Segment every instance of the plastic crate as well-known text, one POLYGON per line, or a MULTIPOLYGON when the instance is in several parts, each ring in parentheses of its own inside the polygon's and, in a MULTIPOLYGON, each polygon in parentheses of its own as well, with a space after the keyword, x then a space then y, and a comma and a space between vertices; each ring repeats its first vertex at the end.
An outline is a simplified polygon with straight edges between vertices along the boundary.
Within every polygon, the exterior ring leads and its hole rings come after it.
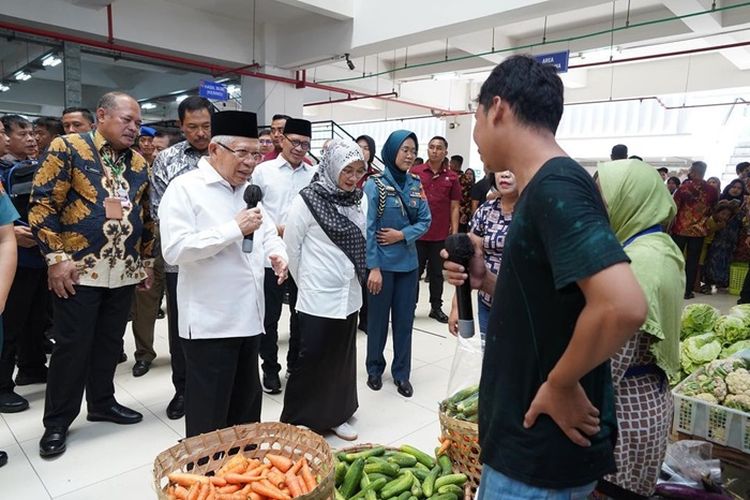
POLYGON ((672 392, 674 397, 674 407, 673 430, 704 438, 709 441, 740 450, 744 453, 750 454, 750 414, 694 398, 680 393, 682 386, 702 373, 704 369, 699 369, 675 387, 672 392))
POLYGON ((730 264, 729 283, 728 292, 732 295, 740 295, 750 264, 743 262, 735 262, 730 264))

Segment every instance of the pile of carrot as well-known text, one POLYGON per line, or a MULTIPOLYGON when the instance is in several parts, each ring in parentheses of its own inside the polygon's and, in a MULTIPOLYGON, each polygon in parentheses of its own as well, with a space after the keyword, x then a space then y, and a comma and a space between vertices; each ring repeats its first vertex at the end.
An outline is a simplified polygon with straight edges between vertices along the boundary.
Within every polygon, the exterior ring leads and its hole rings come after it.
POLYGON ((290 500, 310 492, 317 486, 318 482, 312 473, 305 457, 295 462, 284 456, 272 454, 266 454, 263 461, 247 458, 239 453, 230 459, 212 476, 184 473, 172 473, 167 476, 170 483, 166 490, 169 500, 290 500))

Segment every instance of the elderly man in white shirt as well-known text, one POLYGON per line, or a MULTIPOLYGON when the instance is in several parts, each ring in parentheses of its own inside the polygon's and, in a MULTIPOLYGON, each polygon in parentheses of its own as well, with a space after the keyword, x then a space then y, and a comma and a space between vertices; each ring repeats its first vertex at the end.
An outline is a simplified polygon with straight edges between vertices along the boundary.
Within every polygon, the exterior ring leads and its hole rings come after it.
MULTIPOLYGON (((292 201, 301 190, 309 185, 317 168, 304 163, 305 155, 310 150, 311 124, 308 120, 290 118, 285 123, 282 138, 282 151, 276 159, 263 162, 254 174, 253 183, 262 189, 265 209, 277 225, 278 234, 282 237, 292 201)), ((285 293, 289 293, 290 328, 289 350, 287 356, 287 376, 292 369, 299 353, 299 334, 298 317, 296 311, 297 287, 295 281, 291 278, 282 286, 277 285, 273 271, 267 265, 265 280, 265 295, 266 309, 264 323, 266 334, 261 342, 260 354, 263 361, 263 385, 266 391, 272 394, 281 393, 281 384, 279 376, 281 366, 278 362, 278 325, 285 293)))
POLYGON ((260 207, 248 208, 243 197, 256 162, 260 157, 255 113, 228 110, 212 116, 212 137, 207 156, 199 161, 198 168, 174 179, 166 190, 159 209, 163 255, 167 263, 180 266, 177 293, 180 332, 186 363, 185 412, 187 437, 226 427, 260 420, 262 394, 257 363, 260 343, 263 332, 265 264, 271 266, 276 283, 281 284, 287 277, 287 254, 274 222, 260 207), (243 238, 253 237, 252 252, 243 252, 243 238))

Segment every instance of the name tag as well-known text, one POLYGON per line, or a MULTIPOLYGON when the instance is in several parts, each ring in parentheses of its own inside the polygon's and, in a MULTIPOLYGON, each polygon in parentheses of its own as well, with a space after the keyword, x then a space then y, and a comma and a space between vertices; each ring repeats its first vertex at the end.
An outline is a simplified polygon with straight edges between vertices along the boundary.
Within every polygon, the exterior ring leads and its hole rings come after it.
POLYGON ((122 200, 118 198, 112 197, 107 197, 104 201, 105 213, 105 217, 110 220, 123 220, 123 207, 122 200))

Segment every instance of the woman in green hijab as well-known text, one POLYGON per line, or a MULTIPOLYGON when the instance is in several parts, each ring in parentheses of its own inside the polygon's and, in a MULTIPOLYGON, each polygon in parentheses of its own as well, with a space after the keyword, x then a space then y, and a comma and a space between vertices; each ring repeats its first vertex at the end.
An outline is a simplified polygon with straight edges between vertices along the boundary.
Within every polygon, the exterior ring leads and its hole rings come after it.
POLYGON ((598 182, 609 211, 611 226, 631 261, 631 267, 647 298, 648 316, 640 331, 624 346, 611 362, 619 432, 616 450, 617 473, 606 477, 599 490, 606 493, 612 486, 638 495, 651 496, 665 455, 673 408, 669 381, 676 382, 679 369, 679 327, 685 281, 683 256, 670 237, 661 230, 676 214, 676 206, 657 171, 651 166, 637 159, 600 164, 598 171, 598 182))

